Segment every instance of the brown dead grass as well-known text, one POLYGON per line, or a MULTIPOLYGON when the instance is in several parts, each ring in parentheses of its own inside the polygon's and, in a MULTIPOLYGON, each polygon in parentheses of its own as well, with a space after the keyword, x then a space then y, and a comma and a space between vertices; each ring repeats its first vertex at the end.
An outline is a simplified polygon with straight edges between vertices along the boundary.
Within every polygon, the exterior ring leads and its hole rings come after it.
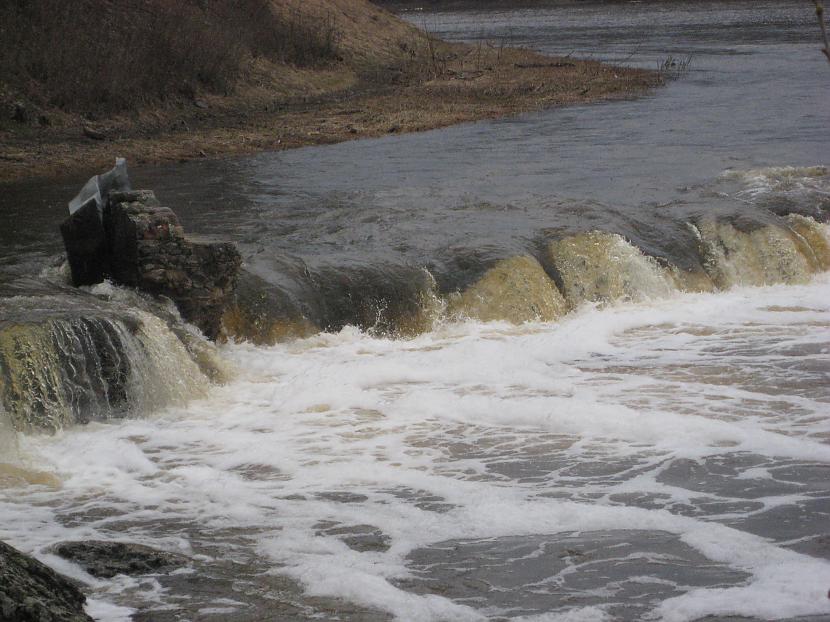
POLYGON ((331 11, 310 11, 295 2, 276 3, 271 0, 175 0, 10 0, 0 3, 0 81, 27 103, 90 116, 134 110, 143 105, 153 105, 170 98, 191 96, 198 90, 224 94, 232 93, 243 80, 250 61, 261 58, 274 64, 308 67, 325 65, 340 60, 337 49, 338 34, 331 11))
MULTIPOLYGON (((126 156, 133 163, 155 163, 243 154, 423 130, 569 104, 638 96, 660 82, 653 72, 607 66, 594 62, 546 57, 527 50, 453 44, 436 41, 387 12, 363 0, 323 0, 301 4, 308 15, 325 14, 333 18, 338 30, 338 62, 308 67, 276 62, 265 57, 249 58, 232 92, 225 94, 203 89, 190 96, 172 97, 122 113, 91 119, 55 108, 36 111, 48 117, 49 126, 38 123, 0 123, 0 182, 40 175, 50 177, 93 172, 109 166, 116 155, 126 156)), ((275 2, 276 10, 294 10, 299 5, 275 2)), ((0 102, 10 97, 0 89, 0 102)))

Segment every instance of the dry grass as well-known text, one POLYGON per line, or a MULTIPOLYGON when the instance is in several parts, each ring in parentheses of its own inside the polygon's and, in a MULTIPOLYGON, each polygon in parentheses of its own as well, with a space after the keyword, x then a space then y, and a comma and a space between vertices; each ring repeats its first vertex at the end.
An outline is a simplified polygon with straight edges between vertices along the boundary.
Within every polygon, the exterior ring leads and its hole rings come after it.
MULTIPOLYGON (((231 89, 197 76, 191 78, 199 95, 155 95, 157 102, 135 101, 121 113, 99 113, 93 124, 97 140, 86 130, 90 117, 46 106, 36 113, 48 115, 49 124, 0 122, 0 181, 40 175, 89 174, 109 165, 115 155, 127 156, 133 163, 156 163, 337 142, 392 133, 417 131, 560 105, 640 95, 661 81, 657 72, 611 67, 595 62, 545 57, 530 51, 499 46, 450 44, 435 39, 365 0, 306 0, 300 5, 288 0, 249 0, 268 3, 279 23, 316 24, 321 42, 333 42, 337 57, 323 62, 331 52, 327 43, 309 56, 295 49, 282 51, 251 32, 247 36, 245 59, 231 89)), ((0 86, 0 104, 20 95, 0 86)), ((234 0, 213 0, 212 7, 234 0)))
POLYGON ((177 95, 192 96, 199 88, 216 93, 232 93, 246 62, 259 56, 277 62, 302 66, 316 66, 337 60, 337 30, 331 15, 310 16, 293 5, 282 5, 279 10, 268 0, 176 0, 6 0, 0 4, 0 74, 8 89, 16 90, 21 98, 49 107, 92 115, 130 110, 177 95))

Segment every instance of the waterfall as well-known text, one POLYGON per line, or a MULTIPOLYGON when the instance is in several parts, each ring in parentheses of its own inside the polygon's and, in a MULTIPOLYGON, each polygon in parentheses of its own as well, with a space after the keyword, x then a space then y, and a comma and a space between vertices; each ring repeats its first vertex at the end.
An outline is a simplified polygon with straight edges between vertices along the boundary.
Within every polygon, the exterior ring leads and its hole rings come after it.
POLYGON ((669 272, 654 259, 646 255, 619 235, 597 231, 590 232, 552 241, 547 246, 548 258, 560 279, 563 294, 571 307, 587 302, 611 302, 622 299, 637 300, 666 297, 676 290, 676 286, 669 272))
MULTIPOLYGON (((7 321, 0 325, 0 393, 11 423, 18 430, 42 429, 56 430, 70 424, 142 413, 204 394, 208 380, 184 344, 162 319, 146 311, 132 310, 107 315, 97 312, 38 320, 7 321)), ((10 299, 20 306, 44 305, 44 299, 26 300, 22 298, 10 299)), ((56 296, 47 303, 57 307, 67 302, 56 296)))

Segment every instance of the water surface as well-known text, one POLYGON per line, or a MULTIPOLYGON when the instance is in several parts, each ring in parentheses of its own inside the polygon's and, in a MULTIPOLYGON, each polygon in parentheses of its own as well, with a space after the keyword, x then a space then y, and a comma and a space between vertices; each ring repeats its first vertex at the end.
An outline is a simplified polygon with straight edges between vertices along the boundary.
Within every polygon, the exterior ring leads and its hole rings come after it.
MULTIPOLYGON (((830 71, 820 51, 809 2, 609 2, 455 5, 450 10, 407 12, 407 17, 445 38, 531 46, 542 51, 654 67, 669 56, 692 59, 688 73, 647 96, 629 101, 572 107, 406 136, 133 171, 137 186, 153 187, 193 231, 221 234, 238 241, 250 269, 283 289, 287 298, 328 332, 268 349, 239 343, 222 351, 237 369, 237 379, 182 407, 163 409, 143 418, 77 427, 51 436, 20 436, 21 461, 60 476, 60 488, 29 486, 0 493, 0 536, 89 583, 100 619, 340 620, 821 620, 830 618, 830 419, 830 282, 825 275, 749 288, 736 265, 732 290, 581 306, 558 323, 439 322, 428 332, 408 341, 370 332, 349 313, 366 298, 379 306, 419 289, 427 269, 442 296, 469 285, 498 259, 524 253, 538 256, 547 241, 593 229, 622 234, 631 245, 682 270, 704 269, 692 223, 715 216, 744 231, 787 226, 781 215, 792 211, 826 221, 830 191, 827 163, 830 115, 826 100, 830 71), (96 581, 47 552, 55 541, 86 538, 131 540, 191 555, 191 568, 172 576, 96 581)), ((0 232, 2 280, 37 272, 59 248, 54 228, 80 179, 53 184, 30 182, 2 187, 0 207, 12 223, 0 232)))

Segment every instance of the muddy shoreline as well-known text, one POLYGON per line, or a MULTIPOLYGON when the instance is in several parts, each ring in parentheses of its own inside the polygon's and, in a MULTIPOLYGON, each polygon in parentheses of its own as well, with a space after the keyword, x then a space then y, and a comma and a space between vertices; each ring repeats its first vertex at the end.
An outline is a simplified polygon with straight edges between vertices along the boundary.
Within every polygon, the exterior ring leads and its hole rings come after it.
POLYGON ((551 107, 641 96, 662 83, 662 77, 656 72, 607 65, 596 62, 544 56, 528 50, 455 44, 435 74, 422 80, 397 83, 389 75, 354 81, 331 70, 318 70, 313 80, 334 85, 311 95, 275 95, 266 89, 247 89, 230 96, 210 96, 167 102, 164 106, 111 118, 91 120, 79 117, 48 115, 45 122, 0 126, 0 183, 39 178, 58 178, 90 173, 109 166, 116 155, 127 157, 132 163, 148 165, 249 154, 441 128, 455 124, 509 116, 551 107))

